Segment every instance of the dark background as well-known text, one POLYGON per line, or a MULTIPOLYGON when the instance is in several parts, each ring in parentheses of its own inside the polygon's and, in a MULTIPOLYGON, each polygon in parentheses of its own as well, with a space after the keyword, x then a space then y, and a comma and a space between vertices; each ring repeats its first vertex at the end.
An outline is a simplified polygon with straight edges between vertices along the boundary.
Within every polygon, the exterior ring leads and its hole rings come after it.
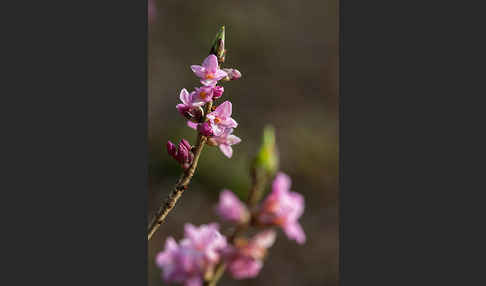
POLYGON ((185 126, 185 120, 177 113, 175 106, 179 101, 179 92, 183 88, 190 90, 200 85, 190 69, 190 64, 200 64, 207 55, 214 36, 220 26, 225 24, 227 56, 224 67, 235 67, 242 72, 243 78, 225 84, 224 100, 231 100, 233 104, 233 117, 240 123, 234 133, 244 140, 234 147, 234 157, 228 160, 217 148, 205 148, 192 183, 164 224, 148 244, 148 272, 149 286, 162 285, 161 272, 155 265, 154 256, 164 248, 164 240, 170 235, 178 239, 182 238, 184 224, 188 222, 198 225, 218 220, 212 209, 222 188, 228 188, 245 197, 249 186, 249 162, 259 146, 264 125, 269 124, 275 125, 280 157, 280 170, 290 175, 293 181, 292 189, 303 194, 306 200, 306 209, 300 221, 307 235, 307 243, 301 246, 289 240, 281 231, 260 274, 256 279, 235 281, 226 274, 220 284, 228 285, 338 285, 338 250, 339 246, 338 235, 338 59, 338 0, 313 1, 161 1, 155 0, 156 12, 149 26, 148 78, 149 92, 148 116, 149 150, 149 173, 148 218, 165 198, 180 174, 180 168, 166 153, 165 145, 168 139, 174 142, 184 137, 194 144, 196 133, 185 126))

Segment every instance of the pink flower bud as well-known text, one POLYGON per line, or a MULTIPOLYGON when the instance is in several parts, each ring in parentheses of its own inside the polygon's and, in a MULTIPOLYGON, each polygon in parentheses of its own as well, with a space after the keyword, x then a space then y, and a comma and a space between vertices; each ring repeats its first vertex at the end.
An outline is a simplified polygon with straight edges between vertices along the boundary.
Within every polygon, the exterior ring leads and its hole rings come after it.
POLYGON ((198 124, 197 129, 201 134, 208 137, 213 135, 213 132, 211 126, 208 122, 203 122, 205 123, 198 124))
POLYGON ((221 97, 224 91, 224 87, 220 86, 215 86, 213 89, 213 98, 217 98, 221 97))
POLYGON ((177 153, 177 149, 175 145, 170 141, 168 141, 167 144, 167 150, 170 156, 175 157, 176 153, 177 153))

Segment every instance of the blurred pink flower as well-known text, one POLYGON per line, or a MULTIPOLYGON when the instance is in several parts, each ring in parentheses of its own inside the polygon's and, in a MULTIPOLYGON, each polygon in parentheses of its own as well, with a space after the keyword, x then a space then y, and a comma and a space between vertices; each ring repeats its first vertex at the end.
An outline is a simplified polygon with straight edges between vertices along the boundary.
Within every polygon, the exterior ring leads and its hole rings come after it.
POLYGON ((300 244, 305 244, 306 236, 298 220, 303 213, 304 209, 304 199, 302 195, 298 193, 290 191, 291 181, 287 175, 283 173, 278 173, 272 184, 272 191, 262 204, 258 216, 258 221, 263 224, 268 225, 277 225, 282 227, 288 238, 295 240, 300 244))
POLYGON ((166 283, 183 283, 187 286, 198 286, 202 285, 203 277, 205 270, 206 262, 202 253, 192 248, 190 244, 186 243, 181 243, 179 246, 171 236, 166 241, 166 242, 164 251, 159 253, 156 258, 156 262, 157 266, 163 269, 163 278, 166 283))
POLYGON ((234 279, 240 279, 256 277, 259 273, 263 265, 263 260, 266 254, 267 248, 271 247, 275 241, 276 233, 272 230, 267 230, 256 235, 249 241, 243 238, 239 238, 235 240, 235 246, 231 245, 226 248, 224 257, 228 264, 228 268, 234 279))
POLYGON ((226 239, 223 235, 219 233, 219 227, 217 223, 212 223, 207 225, 202 225, 198 228, 190 224, 185 224, 184 231, 185 238, 189 241, 192 247, 202 252, 204 256, 209 262, 214 263, 218 262, 220 255, 220 251, 225 248, 227 244, 226 239))
POLYGON ((214 86, 218 81, 227 76, 227 73, 219 68, 218 60, 215 55, 211 54, 203 61, 202 65, 191 65, 192 71, 201 79, 201 83, 206 86, 214 86))
POLYGON ((225 189, 220 193, 218 205, 216 207, 216 211, 219 216, 224 220, 236 223, 243 223, 249 219, 249 212, 246 207, 244 203, 240 201, 236 195, 232 191, 225 189))
POLYGON ((165 249, 156 256, 156 263, 163 271, 163 279, 168 283, 182 283, 186 286, 201 286, 203 283, 203 279, 206 273, 213 271, 215 265, 219 262, 221 254, 226 247, 226 238, 219 233, 217 224, 202 225, 198 228, 190 224, 185 224, 185 236, 178 245, 171 236, 166 240, 165 249))

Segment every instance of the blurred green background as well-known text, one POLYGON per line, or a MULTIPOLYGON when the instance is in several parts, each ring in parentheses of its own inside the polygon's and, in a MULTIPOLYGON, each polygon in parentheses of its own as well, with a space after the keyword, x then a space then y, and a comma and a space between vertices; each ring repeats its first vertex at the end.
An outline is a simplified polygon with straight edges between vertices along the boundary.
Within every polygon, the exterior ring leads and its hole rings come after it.
POLYGON ((224 84, 225 90, 223 98, 233 102, 233 117, 240 123, 234 133, 244 141, 234 147, 234 157, 228 160, 216 147, 205 147, 195 176, 190 186, 164 224, 148 243, 148 278, 150 286, 162 285, 161 272, 154 264, 154 256, 164 248, 165 239, 170 236, 180 239, 183 234, 183 226, 187 221, 197 225, 218 221, 213 209, 221 190, 226 187, 245 197, 250 184, 249 171, 250 162, 260 145, 264 125, 271 124, 275 127, 280 157, 280 170, 290 175, 293 181, 292 190, 304 194, 306 201, 306 209, 300 221, 307 235, 307 242, 302 246, 290 241, 280 232, 275 245, 271 248, 263 269, 257 278, 237 281, 225 275, 218 285, 339 285, 338 154, 338 0, 306 1, 199 1, 155 0, 156 16, 149 26, 148 76, 149 98, 148 114, 149 138, 149 172, 148 215, 149 219, 167 195, 179 177, 180 167, 168 155, 165 148, 167 140, 175 142, 185 137, 194 145, 196 133, 187 127, 175 108, 181 88, 192 89, 200 84, 190 69, 191 64, 200 64, 207 55, 216 32, 221 25, 225 25, 227 55, 224 67, 235 67, 244 74, 241 79, 224 84))

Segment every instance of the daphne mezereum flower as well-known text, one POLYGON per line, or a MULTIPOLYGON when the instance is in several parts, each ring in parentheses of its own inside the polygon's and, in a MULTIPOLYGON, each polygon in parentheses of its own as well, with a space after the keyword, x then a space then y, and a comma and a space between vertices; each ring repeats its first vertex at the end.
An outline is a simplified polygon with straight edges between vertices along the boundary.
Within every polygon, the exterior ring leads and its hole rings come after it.
POLYGON ((198 101, 207 102, 211 101, 213 98, 216 99, 222 96, 224 89, 222 86, 203 86, 199 88, 195 88, 196 95, 198 101))
POLYGON ((259 233, 249 240, 242 238, 236 238, 234 245, 229 245, 224 252, 225 259, 228 264, 228 269, 232 276, 236 279, 252 278, 258 275, 263 265, 263 260, 266 254, 268 248, 272 246, 275 241, 276 235, 275 231, 271 230, 267 230, 259 233))
POLYGON ((225 238, 219 231, 219 227, 217 223, 212 223, 207 225, 203 225, 196 227, 191 224, 185 224, 184 231, 185 239, 187 239, 194 248, 202 252, 209 263, 217 263, 219 260, 221 251, 227 246, 226 236, 225 238))
POLYGON ((209 140, 209 144, 216 146, 218 146, 220 150, 226 157, 231 158, 233 153, 233 150, 231 146, 237 144, 241 142, 240 138, 232 134, 233 130, 233 128, 228 128, 224 130, 224 132, 219 136, 211 137, 209 140))
POLYGON ((239 200, 239 199, 232 191, 225 189, 220 193, 218 205, 216 207, 216 212, 223 220, 228 221, 235 223, 241 223, 246 222, 249 218, 249 212, 244 203, 239 200))
POLYGON ((227 76, 227 73, 219 68, 218 60, 215 55, 211 54, 203 61, 202 65, 191 65, 192 71, 201 79, 201 83, 206 86, 213 86, 220 80, 227 76))
POLYGON ((291 181, 289 177, 285 174, 280 172, 276 176, 272 185, 272 191, 262 204, 258 216, 258 221, 263 224, 268 225, 277 225, 281 227, 289 238, 295 240, 300 244, 304 243, 306 239, 305 233, 298 221, 304 210, 304 199, 302 195, 298 193, 290 191, 291 181))
POLYGON ((192 147, 187 140, 183 139, 182 138, 177 147, 170 141, 167 142, 167 150, 169 154, 170 155, 177 161, 181 164, 184 169, 186 169, 191 165, 194 158, 194 154, 191 152, 192 147))
POLYGON ((218 136, 222 135, 227 128, 236 128, 238 124, 231 116, 232 112, 232 105, 230 101, 225 101, 217 107, 214 111, 210 113, 206 116, 210 123, 214 136, 218 136))
POLYGON ((205 260, 203 253, 192 247, 188 241, 183 241, 179 246, 171 236, 166 241, 164 251, 159 253, 156 257, 156 263, 159 268, 163 269, 163 278, 166 283, 182 283, 186 286, 201 286, 203 283, 203 277, 206 270, 207 263, 205 260))
POLYGON ((166 240, 165 249, 157 255, 156 260, 157 265, 163 270, 163 278, 168 283, 182 283, 186 286, 201 286, 205 275, 212 272, 215 266, 220 260, 222 253, 227 246, 225 237, 219 233, 217 224, 201 225, 200 227, 196 227, 190 224, 185 224, 185 235, 178 245, 171 236, 166 240))
POLYGON ((205 103, 204 101, 198 99, 195 92, 189 93, 185 88, 181 90, 180 95, 181 104, 177 104, 176 107, 180 114, 181 114, 188 119, 193 120, 197 120, 201 118, 203 114, 202 113, 202 107, 205 103))

